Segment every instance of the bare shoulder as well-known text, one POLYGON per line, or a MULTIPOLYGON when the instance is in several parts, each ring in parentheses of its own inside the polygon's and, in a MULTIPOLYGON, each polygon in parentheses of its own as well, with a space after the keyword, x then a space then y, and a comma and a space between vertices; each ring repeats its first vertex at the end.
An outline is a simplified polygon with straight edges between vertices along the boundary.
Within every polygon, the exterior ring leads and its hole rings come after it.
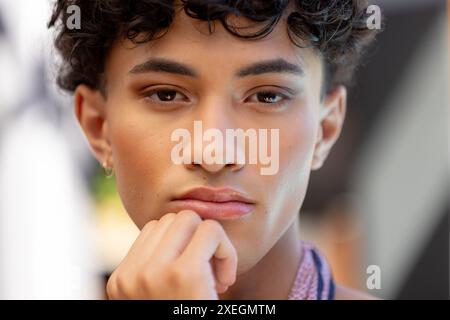
POLYGON ((371 295, 364 292, 353 289, 340 285, 336 284, 335 295, 335 299, 338 300, 378 300, 380 299, 376 297, 371 295))

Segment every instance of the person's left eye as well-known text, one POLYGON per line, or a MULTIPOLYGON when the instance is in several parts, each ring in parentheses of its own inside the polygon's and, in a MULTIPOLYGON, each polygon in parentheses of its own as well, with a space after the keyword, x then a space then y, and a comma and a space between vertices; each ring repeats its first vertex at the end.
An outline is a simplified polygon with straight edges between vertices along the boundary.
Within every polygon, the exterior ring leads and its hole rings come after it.
POLYGON ((254 94, 247 99, 247 102, 263 104, 265 104, 269 106, 278 106, 290 99, 287 95, 277 92, 266 90, 265 91, 261 91, 254 94))

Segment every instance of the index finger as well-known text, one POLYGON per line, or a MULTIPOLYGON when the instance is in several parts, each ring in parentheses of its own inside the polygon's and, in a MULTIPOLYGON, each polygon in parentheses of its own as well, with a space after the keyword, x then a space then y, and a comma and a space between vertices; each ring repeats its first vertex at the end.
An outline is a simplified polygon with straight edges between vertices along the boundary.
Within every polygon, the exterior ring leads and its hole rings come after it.
POLYGON ((208 263, 213 257, 215 260, 215 274, 219 283, 228 286, 232 285, 236 281, 237 261, 237 254, 235 249, 220 223, 214 220, 204 220, 197 228, 191 240, 180 257, 179 259, 195 261, 202 263, 208 263))

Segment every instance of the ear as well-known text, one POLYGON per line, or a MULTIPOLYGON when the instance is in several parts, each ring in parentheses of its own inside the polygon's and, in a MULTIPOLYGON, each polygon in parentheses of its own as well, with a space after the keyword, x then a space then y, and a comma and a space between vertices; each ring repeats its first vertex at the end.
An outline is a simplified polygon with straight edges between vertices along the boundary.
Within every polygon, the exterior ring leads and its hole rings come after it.
POLYGON ((108 167, 112 167, 112 151, 108 133, 108 123, 106 119, 105 99, 99 90, 95 90, 85 85, 79 85, 76 90, 74 96, 74 111, 77 119, 90 145, 93 154, 101 165, 105 160, 108 167))
POLYGON ((329 93, 327 95, 322 106, 320 106, 320 123, 312 163, 311 170, 316 170, 320 169, 328 156, 333 146, 339 137, 342 130, 346 112, 347 104, 347 89, 343 86, 338 86, 329 93))

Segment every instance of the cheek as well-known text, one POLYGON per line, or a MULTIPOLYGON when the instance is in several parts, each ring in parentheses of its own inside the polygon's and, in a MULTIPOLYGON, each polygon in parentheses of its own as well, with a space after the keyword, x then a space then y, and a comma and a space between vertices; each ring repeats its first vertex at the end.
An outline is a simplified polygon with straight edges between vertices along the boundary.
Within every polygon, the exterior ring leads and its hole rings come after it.
POLYGON ((238 251, 239 259, 239 273, 246 271, 271 248, 274 244, 298 216, 307 188, 318 123, 314 108, 305 108, 301 112, 287 117, 280 129, 279 170, 277 174, 265 176, 253 171, 253 175, 258 177, 255 184, 256 190, 261 191, 260 197, 262 201, 258 214, 253 221, 247 225, 242 224, 226 229, 238 251))
MULTIPOLYGON (((143 216, 141 212, 156 212, 155 208, 143 208, 143 204, 152 204, 157 203, 156 199, 160 195, 159 188, 163 184, 164 178, 164 174, 170 170, 170 134, 166 133, 161 121, 153 121, 139 112, 129 112, 123 112, 121 116, 112 115, 108 118, 115 173, 117 184, 117 188, 125 208, 133 220, 138 226, 142 226, 150 218, 147 216, 143 216)), ((132 110, 131 106, 128 110, 132 110)))
POLYGON ((280 131, 280 166, 278 174, 271 176, 266 176, 266 185, 271 186, 266 197, 271 200, 267 205, 267 211, 272 214, 269 219, 276 233, 283 230, 295 216, 297 216, 303 202, 306 193, 311 167, 311 162, 315 145, 318 122, 313 108, 304 108, 299 114, 289 118, 289 123, 286 123, 280 131))
POLYGON ((282 180, 277 184, 282 188, 289 187, 291 188, 299 184, 303 185, 308 182, 305 179, 305 175, 309 175, 318 126, 318 122, 315 113, 313 112, 314 108, 304 108, 296 117, 291 119, 284 127, 280 135, 280 173, 278 178, 282 180))

